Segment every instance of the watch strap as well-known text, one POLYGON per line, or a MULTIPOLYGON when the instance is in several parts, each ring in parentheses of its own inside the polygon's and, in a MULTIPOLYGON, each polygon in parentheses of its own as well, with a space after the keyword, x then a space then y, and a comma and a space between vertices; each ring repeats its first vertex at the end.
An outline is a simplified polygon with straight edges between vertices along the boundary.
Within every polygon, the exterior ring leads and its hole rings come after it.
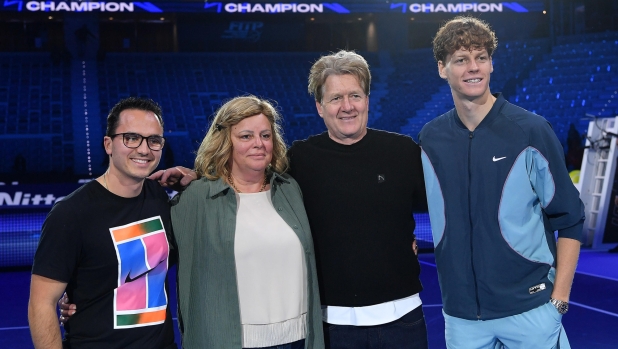
POLYGON ((569 303, 564 301, 559 300, 552 298, 550 298, 550 303, 552 303, 559 313, 564 315, 565 314, 566 314, 569 308, 569 303))

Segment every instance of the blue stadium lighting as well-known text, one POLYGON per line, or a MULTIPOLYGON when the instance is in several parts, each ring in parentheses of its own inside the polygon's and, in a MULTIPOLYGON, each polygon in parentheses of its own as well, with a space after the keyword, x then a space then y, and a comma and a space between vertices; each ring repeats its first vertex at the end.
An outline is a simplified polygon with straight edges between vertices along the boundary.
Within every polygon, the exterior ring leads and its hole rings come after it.
POLYGON ((206 2, 204 5, 204 9, 208 9, 212 7, 216 7, 217 9, 216 13, 221 13, 222 5, 223 4, 219 2, 215 3, 210 3, 206 2))
POLYGON ((550 77, 549 82, 549 84, 552 84, 553 80, 554 79, 550 77))
POLYGON ((347 9, 341 5, 337 3, 327 4, 329 3, 323 3, 324 7, 328 8, 337 13, 341 13, 343 14, 350 13, 350 10, 347 9))
POLYGON ((86 147, 88 168, 88 172, 91 177, 92 175, 92 166, 90 154, 89 132, 88 119, 88 110, 87 105, 88 107, 87 98, 87 88, 86 81, 87 83, 86 74, 86 62, 82 60, 82 75, 85 77, 82 79, 83 83, 83 87, 84 95, 83 93, 84 105, 84 119, 86 135, 86 147))
POLYGON ((394 3, 390 5, 390 10, 395 9, 399 7, 401 8, 401 13, 405 13, 406 11, 406 3, 394 3))
POLYGON ((21 1, 13 1, 5 0, 4 2, 4 6, 7 7, 13 5, 18 5, 18 11, 22 11, 23 2, 21 1))
POLYGON ((556 95, 556 99, 559 99, 560 98, 560 94, 559 91, 556 95))
POLYGON ((582 104, 580 105, 585 106, 586 101, 584 98, 582 101, 582 104))
POLYGON ((502 4, 503 6, 508 8, 515 12, 528 12, 528 10, 524 7, 516 2, 510 2, 512 3, 506 2, 502 2, 502 4))
POLYGON ((529 95, 526 95, 526 100, 529 100, 529 95))
POLYGON ((148 12, 155 13, 161 13, 163 12, 161 9, 149 2, 133 2, 134 5, 143 9, 148 12))

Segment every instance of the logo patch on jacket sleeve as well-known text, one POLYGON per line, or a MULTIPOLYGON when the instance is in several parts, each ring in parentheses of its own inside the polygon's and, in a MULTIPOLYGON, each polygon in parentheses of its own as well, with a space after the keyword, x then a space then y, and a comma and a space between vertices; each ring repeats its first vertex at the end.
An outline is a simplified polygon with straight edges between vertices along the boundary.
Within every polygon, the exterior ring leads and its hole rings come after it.
POLYGON ((382 183, 385 182, 386 178, 385 180, 385 175, 383 174, 379 174, 377 175, 378 183, 382 183))
POLYGON ((544 290, 546 289, 545 283, 541 283, 541 284, 536 285, 529 288, 529 294, 533 294, 544 290))

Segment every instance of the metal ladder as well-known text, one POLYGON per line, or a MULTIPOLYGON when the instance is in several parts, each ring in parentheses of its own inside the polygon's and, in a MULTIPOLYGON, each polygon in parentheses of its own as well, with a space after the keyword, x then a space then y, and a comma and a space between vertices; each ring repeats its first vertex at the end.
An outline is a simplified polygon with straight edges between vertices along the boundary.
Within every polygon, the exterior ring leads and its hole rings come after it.
POLYGON ((590 246, 595 249, 606 249, 615 246, 616 242, 608 240, 605 235, 607 227, 614 223, 618 227, 618 205, 614 205, 614 196, 611 191, 618 191, 618 183, 614 181, 616 169, 616 151, 618 128, 618 117, 593 119, 589 124, 585 151, 580 174, 580 179, 576 186, 580 192, 580 196, 585 205, 586 220, 582 234, 582 241, 586 246, 590 246))

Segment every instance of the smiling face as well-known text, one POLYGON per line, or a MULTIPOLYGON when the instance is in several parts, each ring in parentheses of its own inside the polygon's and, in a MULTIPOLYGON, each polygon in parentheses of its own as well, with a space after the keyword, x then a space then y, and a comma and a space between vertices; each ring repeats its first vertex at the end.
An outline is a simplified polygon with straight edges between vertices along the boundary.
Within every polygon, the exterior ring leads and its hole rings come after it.
POLYGON ((322 117, 328 130, 329 137, 335 141, 342 144, 352 144, 357 142, 364 137, 367 132, 369 96, 365 95, 361 86, 355 76, 350 74, 342 75, 329 75, 323 86, 323 97, 321 102, 316 101, 316 107, 321 118, 322 117))
MULTIPOLYGON (((129 180, 137 182, 143 181, 157 166, 160 160, 162 151, 154 151, 148 148, 146 139, 144 139, 138 148, 133 149, 129 148, 124 145, 122 136, 119 135, 112 138, 107 136, 103 139, 106 152, 110 157, 110 165, 109 169, 110 173, 116 176, 121 180, 129 180)), ((135 109, 126 109, 121 112, 119 116, 119 122, 115 132, 116 134, 123 133, 136 133, 146 137, 154 135, 163 136, 163 129, 157 117, 153 112, 135 109)))
POLYGON ((237 124, 231 127, 232 155, 229 160, 232 175, 236 177, 245 176, 251 177, 257 175, 262 175, 272 160, 273 140, 272 124, 264 114, 258 114, 244 119, 237 124))
POLYGON ((490 75, 493 71, 493 65, 490 57, 485 49, 472 51, 462 48, 451 54, 447 55, 444 61, 438 61, 439 75, 449 83, 454 99, 471 101, 485 98, 491 94, 489 87, 490 75))

